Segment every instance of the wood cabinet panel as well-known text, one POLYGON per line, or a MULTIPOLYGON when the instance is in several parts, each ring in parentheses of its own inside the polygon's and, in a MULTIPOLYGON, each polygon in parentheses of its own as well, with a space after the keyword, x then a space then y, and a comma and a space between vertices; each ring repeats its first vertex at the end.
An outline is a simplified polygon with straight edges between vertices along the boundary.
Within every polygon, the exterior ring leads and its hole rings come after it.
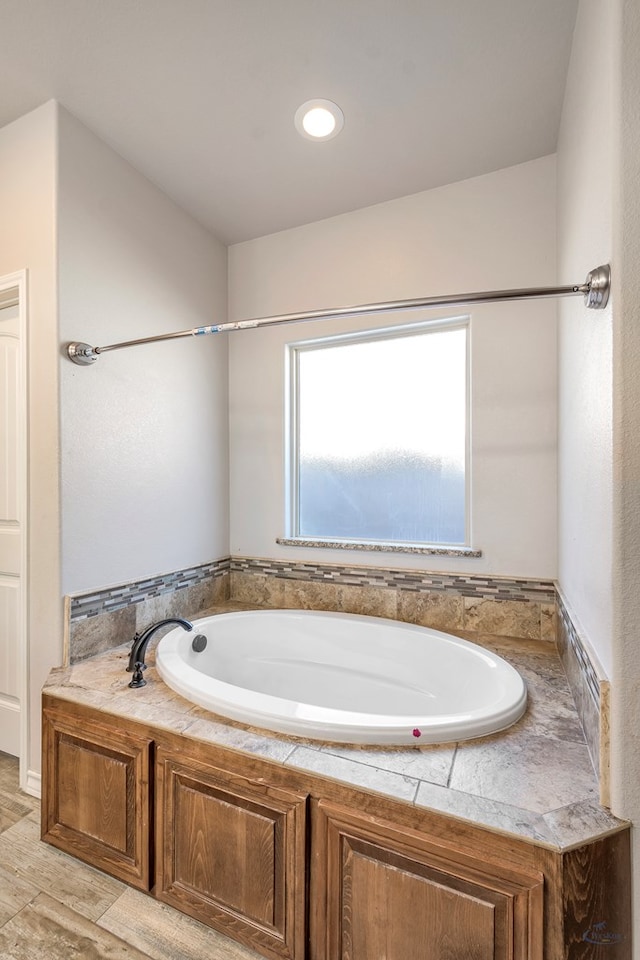
POLYGON ((342 884, 341 957, 358 959, 382 956, 391 960, 424 960, 426 956, 460 958, 468 960, 493 960, 497 924, 502 927, 501 934, 504 939, 505 911, 497 918, 495 905, 467 893, 453 890, 432 876, 425 875, 419 864, 403 858, 392 863, 386 850, 343 838, 342 884))
POLYGON ((126 758, 121 755, 112 755, 110 751, 96 745, 78 741, 67 734, 60 734, 58 741, 58 765, 60 784, 58 799, 58 823, 93 838, 121 852, 130 852, 132 841, 132 824, 128 809, 131 792, 128 788, 131 768, 130 758, 126 758), (89 783, 95 787, 90 794, 86 789, 89 783))
POLYGON ((631 900, 631 853, 628 834, 622 832, 563 854, 564 899, 563 908, 565 928, 564 938, 566 960, 593 960, 606 957, 617 960, 632 960, 631 900))
POLYGON ((395 960, 542 960, 542 876, 519 874, 507 866, 464 856, 456 857, 417 834, 320 801, 314 821, 314 842, 316 846, 316 873, 312 879, 312 898, 325 907, 316 915, 312 939, 314 960, 371 960, 372 956, 395 960))
POLYGON ((305 896, 306 796, 244 778, 160 748, 157 757, 157 871, 156 896, 268 955, 296 959, 304 957, 305 931, 305 896))
POLYGON ((42 835, 43 839, 141 889, 148 890, 150 886, 150 768, 151 740, 90 721, 64 717, 54 710, 45 710, 43 729, 43 765, 45 769, 42 816, 42 835))
POLYGON ((280 885, 273 882, 277 872, 276 852, 282 841, 282 818, 264 816, 261 808, 254 804, 242 804, 239 797, 229 802, 225 793, 177 774, 174 785, 177 819, 173 824, 174 882, 225 904, 266 926, 277 927, 282 923, 282 901, 280 885), (215 836, 224 837, 224 843, 210 843, 207 825, 215 826, 215 836))

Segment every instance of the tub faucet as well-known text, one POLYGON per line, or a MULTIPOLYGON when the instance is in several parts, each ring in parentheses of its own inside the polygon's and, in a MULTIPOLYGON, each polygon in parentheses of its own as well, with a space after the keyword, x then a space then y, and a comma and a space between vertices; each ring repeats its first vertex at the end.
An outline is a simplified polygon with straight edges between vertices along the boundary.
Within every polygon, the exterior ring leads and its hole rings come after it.
POLYGON ((168 618, 157 622, 146 629, 142 634, 134 636, 127 671, 135 673, 129 684, 129 687, 136 688, 146 685, 146 681, 141 673, 147 668, 144 661, 146 649, 149 641, 155 632, 162 627, 169 624, 178 624, 188 631, 193 630, 193 625, 189 620, 178 618, 168 618))

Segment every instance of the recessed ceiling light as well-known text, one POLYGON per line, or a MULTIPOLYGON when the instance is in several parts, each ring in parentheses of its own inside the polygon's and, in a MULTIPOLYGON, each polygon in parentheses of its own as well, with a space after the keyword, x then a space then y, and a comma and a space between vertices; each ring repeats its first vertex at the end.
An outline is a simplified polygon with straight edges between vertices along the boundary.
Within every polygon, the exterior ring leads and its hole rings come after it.
POLYGON ((294 121, 296 128, 301 135, 311 140, 327 140, 333 138, 342 130, 344 123, 344 116, 341 109, 334 102, 324 99, 315 99, 303 103, 295 113, 294 121))

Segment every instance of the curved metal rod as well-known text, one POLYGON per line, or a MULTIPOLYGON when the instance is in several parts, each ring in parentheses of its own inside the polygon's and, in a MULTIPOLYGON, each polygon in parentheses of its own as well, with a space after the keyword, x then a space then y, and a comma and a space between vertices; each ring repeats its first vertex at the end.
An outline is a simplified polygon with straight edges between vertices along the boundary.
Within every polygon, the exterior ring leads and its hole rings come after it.
POLYGON ((228 322, 96 347, 80 342, 73 342, 67 345, 67 354, 75 364, 90 365, 103 353, 132 346, 165 340, 250 329, 265 326, 324 319, 334 319, 396 311, 447 306, 460 306, 481 303, 583 295, 587 308, 602 309, 607 305, 610 288, 610 265, 602 265, 591 271, 583 284, 553 287, 543 287, 481 292, 411 299, 319 310, 228 322))

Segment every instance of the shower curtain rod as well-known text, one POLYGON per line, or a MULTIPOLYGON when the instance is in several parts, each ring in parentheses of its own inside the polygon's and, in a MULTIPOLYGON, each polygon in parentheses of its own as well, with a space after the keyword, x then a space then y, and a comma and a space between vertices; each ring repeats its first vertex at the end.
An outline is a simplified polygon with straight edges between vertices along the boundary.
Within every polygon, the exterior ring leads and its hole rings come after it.
POLYGON ((113 350, 164 340, 257 328, 264 326, 324 319, 335 319, 402 310, 448 306, 460 306, 481 303, 583 295, 587 308, 602 309, 607 305, 610 288, 610 265, 601 265, 590 272, 583 284, 566 286, 529 288, 497 291, 490 291, 402 300, 304 312, 228 322, 95 347, 83 342, 72 342, 67 345, 67 354, 74 363, 81 365, 89 365, 95 362, 100 354, 113 350))

